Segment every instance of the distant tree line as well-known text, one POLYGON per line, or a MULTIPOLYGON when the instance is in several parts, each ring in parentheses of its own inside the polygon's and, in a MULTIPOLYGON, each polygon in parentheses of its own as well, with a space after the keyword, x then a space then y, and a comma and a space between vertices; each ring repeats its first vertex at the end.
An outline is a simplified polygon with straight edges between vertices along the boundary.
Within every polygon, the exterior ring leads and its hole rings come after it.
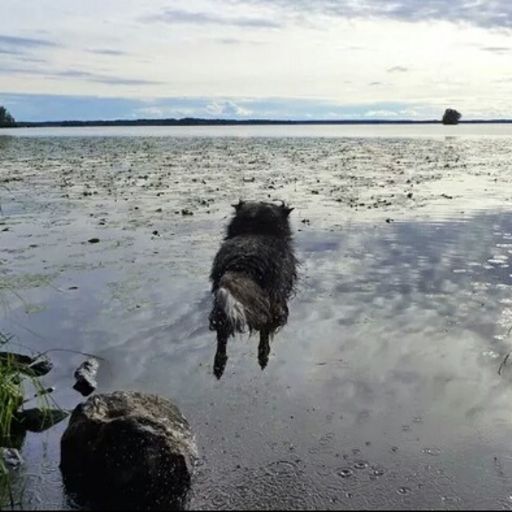
POLYGON ((5 107, 1 106, 0 107, 0 127, 12 127, 16 126, 16 123, 14 117, 9 113, 5 107))
POLYGON ((26 122, 17 122, 16 127, 69 127, 92 126, 220 126, 224 125, 228 126, 233 125, 380 125, 423 124, 439 124, 440 120, 391 120, 387 119, 377 120, 358 119, 348 120, 280 120, 258 119, 212 119, 190 118, 174 119, 142 119, 128 120, 124 119, 116 120, 100 120, 82 121, 78 120, 60 121, 26 122))
MULTIPOLYGON (((177 119, 173 118, 161 119, 141 119, 93 120, 87 121, 75 120, 59 121, 17 122, 4 107, 0 106, 0 127, 69 127, 92 126, 190 126, 255 125, 369 125, 439 124, 439 119, 422 120, 400 119, 355 119, 333 120, 288 120, 266 119, 224 119, 186 118, 177 119)), ((462 116, 456 109, 447 108, 444 113, 441 122, 446 125, 457 124, 462 116)), ((512 119, 470 119, 462 122, 470 124, 483 123, 487 124, 498 123, 512 123, 512 119)))

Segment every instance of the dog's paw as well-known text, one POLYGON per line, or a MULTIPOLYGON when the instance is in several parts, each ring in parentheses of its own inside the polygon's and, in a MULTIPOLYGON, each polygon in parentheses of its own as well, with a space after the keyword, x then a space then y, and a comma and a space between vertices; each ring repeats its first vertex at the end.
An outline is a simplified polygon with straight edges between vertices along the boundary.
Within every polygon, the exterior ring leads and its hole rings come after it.
POLYGON ((270 351, 270 347, 266 346, 268 347, 260 347, 258 351, 258 361, 260 366, 262 370, 264 370, 268 363, 270 351))
POLYGON ((213 372, 216 377, 219 381, 222 376, 224 372, 228 357, 226 354, 216 353, 214 361, 213 372))

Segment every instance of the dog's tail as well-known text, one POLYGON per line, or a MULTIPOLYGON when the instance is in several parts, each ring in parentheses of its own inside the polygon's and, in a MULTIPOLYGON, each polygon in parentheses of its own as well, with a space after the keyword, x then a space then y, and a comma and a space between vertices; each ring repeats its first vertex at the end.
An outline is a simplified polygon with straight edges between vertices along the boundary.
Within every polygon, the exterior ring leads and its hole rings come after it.
POLYGON ((219 285, 215 293, 213 310, 210 316, 210 329, 224 332, 228 336, 238 332, 261 330, 270 323, 271 315, 269 301, 261 287, 245 274, 234 272, 226 272, 220 280, 219 285))

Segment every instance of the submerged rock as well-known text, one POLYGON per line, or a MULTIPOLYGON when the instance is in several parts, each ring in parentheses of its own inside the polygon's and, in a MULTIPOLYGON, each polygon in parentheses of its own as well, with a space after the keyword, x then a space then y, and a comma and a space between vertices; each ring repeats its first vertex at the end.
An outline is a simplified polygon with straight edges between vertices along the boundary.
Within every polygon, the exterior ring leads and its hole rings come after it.
POLYGON ((183 507, 190 484, 196 453, 196 446, 187 421, 176 407, 168 400, 152 395, 135 392, 115 392, 111 394, 95 395, 75 408, 71 416, 68 427, 61 440, 61 469, 67 490, 72 493, 79 502, 91 506, 126 508, 166 509, 183 507))
POLYGON ((0 364, 12 370, 17 371, 32 377, 39 377, 45 375, 51 371, 53 367, 52 362, 47 357, 39 356, 33 357, 21 354, 10 352, 0 352, 0 364))
POLYGON ((61 409, 32 408, 20 411, 15 413, 13 427, 17 429, 21 429, 32 432, 42 432, 44 431, 68 417, 69 413, 61 409))
POLYGON ((0 352, 0 364, 9 365, 23 365, 27 366, 33 363, 35 360, 34 358, 26 355, 10 352, 0 352))
POLYGON ((50 372, 53 368, 53 363, 47 358, 42 358, 29 366, 29 370, 34 377, 40 377, 45 375, 50 372))
POLYGON ((24 462, 22 457, 17 448, 7 448, 3 447, 5 448, 0 448, 1 452, 1 457, 6 466, 12 468, 16 468, 20 466, 24 462))
POLYGON ((96 374, 99 367, 99 363, 96 359, 92 358, 83 362, 77 369, 74 374, 76 381, 73 388, 79 392, 84 396, 90 395, 97 387, 96 374))

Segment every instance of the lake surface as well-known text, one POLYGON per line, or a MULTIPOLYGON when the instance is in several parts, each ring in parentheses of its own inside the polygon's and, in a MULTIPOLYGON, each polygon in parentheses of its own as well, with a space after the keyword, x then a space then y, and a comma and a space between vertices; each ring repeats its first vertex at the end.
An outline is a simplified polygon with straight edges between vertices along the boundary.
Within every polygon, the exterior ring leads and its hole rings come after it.
MULTIPOLYGON (((498 374, 500 363, 512 347, 512 207, 512 125, 495 125, 444 127, 410 126, 234 127, 176 128, 55 129, 38 132, 40 136, 0 136, 0 330, 15 335, 17 342, 38 351, 62 347, 95 354, 105 359, 99 375, 99 392, 127 389, 156 393, 174 400, 188 419, 196 435, 201 459, 191 494, 192 508, 465 509, 512 508, 512 364, 498 374), (285 200, 296 208, 291 215, 297 255, 301 262, 299 287, 290 305, 290 321, 274 338, 269 364, 263 372, 257 362, 257 337, 240 336, 229 341, 227 368, 220 382, 211 374, 216 338, 208 329, 210 266, 237 198, 285 200)), ((17 488, 25 487, 22 505, 29 509, 70 508, 58 470, 61 424, 43 435, 28 435, 22 452, 26 462, 15 479, 17 488)), ((56 366, 44 382, 57 388, 54 398, 62 407, 73 408, 81 399, 71 388, 74 369, 85 357, 58 351, 50 353, 56 366)))
POLYGON ((52 136, 65 137, 75 136, 158 137, 240 137, 244 138, 259 137, 270 137, 274 138, 291 137, 325 137, 329 138, 350 137, 423 138, 428 137, 495 137, 512 137, 512 123, 476 124, 460 124, 456 126, 430 124, 370 125, 246 125, 224 126, 136 126, 56 127, 2 129, 1 134, 19 136, 42 137, 52 136))

